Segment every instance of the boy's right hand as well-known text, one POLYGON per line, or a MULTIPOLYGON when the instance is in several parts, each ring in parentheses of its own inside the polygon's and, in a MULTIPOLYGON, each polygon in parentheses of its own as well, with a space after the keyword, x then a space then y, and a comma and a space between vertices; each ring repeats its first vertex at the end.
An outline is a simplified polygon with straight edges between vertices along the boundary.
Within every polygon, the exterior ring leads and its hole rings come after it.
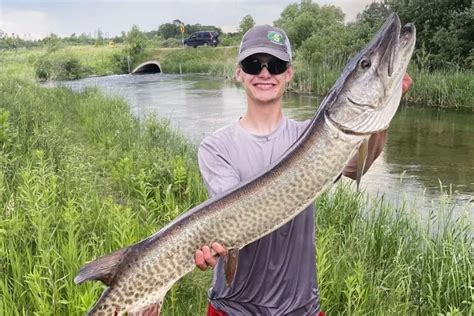
POLYGON ((208 246, 204 246, 200 249, 196 250, 195 255, 195 263, 198 268, 203 271, 207 270, 209 267, 213 268, 217 263, 218 257, 227 255, 227 249, 222 245, 216 242, 213 242, 210 249, 208 246), (211 253, 214 252, 215 254, 211 253))

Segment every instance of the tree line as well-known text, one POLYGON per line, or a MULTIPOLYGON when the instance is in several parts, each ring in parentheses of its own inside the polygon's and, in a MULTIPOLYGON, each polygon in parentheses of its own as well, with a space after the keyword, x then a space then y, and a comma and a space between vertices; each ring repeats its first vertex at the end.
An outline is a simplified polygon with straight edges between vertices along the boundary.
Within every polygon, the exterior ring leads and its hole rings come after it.
MULTIPOLYGON (((397 12, 403 23, 413 22, 417 29, 417 42, 413 60, 418 67, 430 70, 447 68, 472 69, 474 65, 474 10, 471 0, 387 0, 371 3, 358 16, 354 22, 344 23, 344 14, 339 7, 328 5, 321 6, 311 0, 301 0, 301 2, 287 5, 273 25, 283 28, 287 33, 293 46, 296 61, 311 64, 324 64, 330 67, 347 62, 348 57, 363 46, 376 31, 391 12, 397 12)), ((127 44, 128 54, 137 55, 146 47, 179 47, 181 42, 181 34, 179 29, 173 22, 161 24, 156 30, 145 32, 135 26, 128 32, 124 32, 119 36, 106 38, 99 28, 94 36, 85 34, 62 37, 52 34, 40 40, 24 40, 15 35, 9 35, 0 30, 0 49, 27 47, 53 47, 61 45, 103 45, 113 43, 127 44)), ((251 15, 247 15, 241 21, 237 32, 224 33, 219 27, 211 25, 185 24, 183 37, 187 37, 197 31, 214 31, 220 34, 221 45, 237 45, 243 33, 255 24, 251 15)))

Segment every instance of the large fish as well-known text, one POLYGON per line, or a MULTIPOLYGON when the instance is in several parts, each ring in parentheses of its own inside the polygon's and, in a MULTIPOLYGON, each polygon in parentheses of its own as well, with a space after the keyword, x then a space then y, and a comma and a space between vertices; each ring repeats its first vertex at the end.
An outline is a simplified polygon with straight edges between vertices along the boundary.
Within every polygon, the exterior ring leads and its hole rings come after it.
POLYGON ((284 225, 311 204, 341 173, 348 161, 372 134, 387 128, 399 105, 402 91, 401 84, 413 51, 415 40, 415 27, 409 23, 402 28, 397 14, 392 14, 372 40, 360 53, 351 59, 338 80, 325 98, 304 134, 279 160, 253 179, 237 186, 197 206, 183 214, 156 233, 144 240, 100 258, 82 267, 75 279, 76 284, 89 280, 100 280, 108 286, 88 315, 118 315, 140 313, 157 303, 160 308, 167 292, 175 282, 195 268, 194 255, 196 250, 213 242, 220 242, 235 253, 239 249, 284 225))

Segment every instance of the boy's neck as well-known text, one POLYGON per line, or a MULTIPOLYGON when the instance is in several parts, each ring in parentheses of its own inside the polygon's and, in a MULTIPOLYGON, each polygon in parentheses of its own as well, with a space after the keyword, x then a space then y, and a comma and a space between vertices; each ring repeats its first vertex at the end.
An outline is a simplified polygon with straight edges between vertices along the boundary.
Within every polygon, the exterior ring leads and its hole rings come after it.
POLYGON ((267 135, 277 128, 283 115, 282 116, 281 102, 277 102, 272 104, 267 104, 255 105, 253 106, 249 104, 247 111, 244 115, 240 120, 240 126, 249 132, 253 134, 260 135, 267 135))

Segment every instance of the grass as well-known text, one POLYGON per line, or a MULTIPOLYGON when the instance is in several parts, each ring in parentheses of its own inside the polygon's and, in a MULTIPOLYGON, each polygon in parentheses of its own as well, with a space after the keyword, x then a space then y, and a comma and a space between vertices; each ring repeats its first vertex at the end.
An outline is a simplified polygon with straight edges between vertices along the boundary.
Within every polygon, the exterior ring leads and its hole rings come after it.
POLYGON ((408 96, 411 103, 417 104, 421 104, 432 107, 451 108, 467 108, 474 112, 474 74, 472 70, 459 71, 459 70, 442 70, 430 72, 422 70, 414 70, 409 73, 413 76, 414 83, 408 96))
POLYGON ((92 90, 77 94, 65 89, 46 90, 24 80, 2 79, 0 83, 1 98, 0 181, 0 273, 3 277, 0 281, 1 310, 7 315, 55 314, 68 315, 82 315, 102 291, 99 283, 76 287, 72 280, 81 265, 93 258, 143 238, 155 231, 173 218, 182 210, 189 208, 206 198, 194 159, 196 150, 170 129, 168 124, 150 119, 142 126, 130 116, 127 104, 121 100, 104 98, 98 91, 92 90))
POLYGON ((202 73, 233 79, 233 75, 236 62, 237 51, 237 47, 200 47, 196 48, 159 49, 151 49, 146 51, 147 57, 151 59, 158 59, 165 73, 202 73))
POLYGON ((319 282, 322 294, 322 305, 329 315, 464 315, 471 315, 474 311, 474 290, 472 286, 473 272, 472 224, 465 219, 453 220, 448 209, 441 208, 432 210, 429 222, 422 224, 412 212, 387 206, 379 199, 369 207, 362 194, 347 191, 343 186, 339 186, 334 194, 325 196, 317 202, 318 216, 318 258, 319 282))
MULTIPOLYGON (((35 66, 39 60, 46 58, 54 61, 72 58, 79 60, 81 68, 80 76, 100 76, 122 72, 113 57, 120 54, 123 48, 119 45, 114 47, 104 46, 75 46, 63 47, 53 52, 48 52, 44 49, 23 49, 0 51, 0 76, 19 76, 32 79, 35 75, 35 66)), ((462 71, 456 70, 439 70, 430 72, 423 70, 418 70, 414 67, 408 70, 414 80, 414 84, 405 99, 408 104, 419 106, 472 110, 474 103, 474 75, 471 70, 462 71)), ((200 47, 187 49, 177 48, 147 48, 143 54, 143 60, 137 60, 131 66, 131 70, 144 60, 156 59, 161 63, 163 73, 202 73, 233 80, 237 51, 237 47, 200 47)), ((346 60, 327 63, 323 62, 318 64, 308 66, 305 62, 297 59, 295 63, 295 77, 289 88, 293 91, 325 95, 340 74, 345 64, 346 60)))
POLYGON ((81 66, 87 70, 83 76, 97 76, 110 75, 117 72, 117 67, 113 61, 112 56, 120 51, 120 46, 68 46, 60 47, 55 50, 48 50, 45 48, 37 48, 4 50, 0 50, 0 76, 8 76, 28 78, 36 78, 35 74, 37 63, 43 60, 48 60, 54 63, 69 58, 74 58, 80 61, 81 66))
MULTIPOLYGON (((82 264, 94 258, 137 241, 153 233, 180 213, 204 200, 206 196, 198 171, 195 148, 172 130, 166 122, 151 118, 141 124, 130 115, 128 105, 120 99, 105 97, 95 89, 76 94, 65 88, 51 89, 40 88, 29 80, 0 77, 0 276, 0 315, 82 315, 99 296, 103 288, 99 282, 90 282, 80 286, 74 285, 73 278, 82 264)), ((472 226, 462 221, 450 221, 449 216, 433 212, 430 223, 422 225, 410 213, 378 204, 369 207, 361 194, 340 185, 332 194, 323 195, 317 202, 317 258, 323 308, 330 315, 403 315, 410 314, 433 315, 468 315, 474 313, 472 226)), ((164 315, 203 315, 207 304, 206 294, 211 278, 210 274, 197 271, 182 279, 168 294, 164 306, 164 315)))

